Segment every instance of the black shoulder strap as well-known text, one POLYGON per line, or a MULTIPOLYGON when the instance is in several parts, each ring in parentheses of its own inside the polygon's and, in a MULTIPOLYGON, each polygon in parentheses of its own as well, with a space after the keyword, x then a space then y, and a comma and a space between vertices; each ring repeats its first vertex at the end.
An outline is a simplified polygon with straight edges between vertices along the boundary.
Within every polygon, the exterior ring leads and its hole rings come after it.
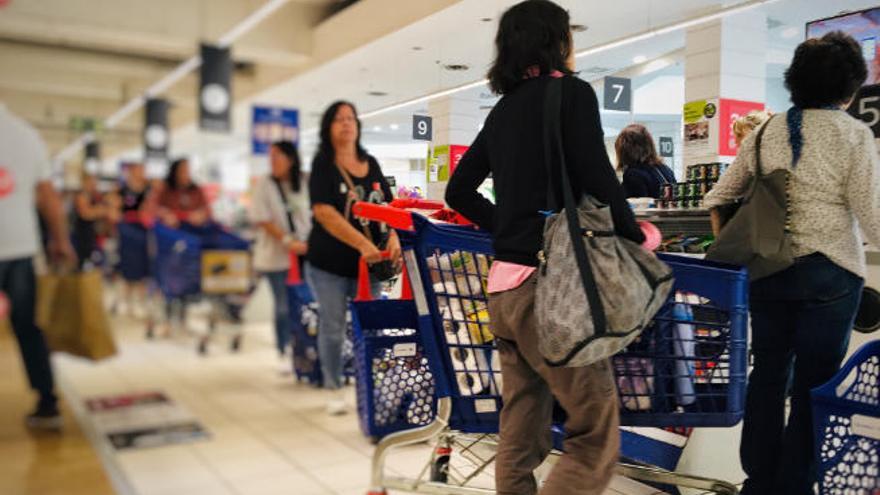
POLYGON ((296 232, 295 224, 292 216, 291 209, 288 198, 287 194, 285 192, 280 180, 273 176, 269 176, 275 185, 282 201, 285 210, 285 214, 290 232, 292 233, 296 232))
POLYGON ((760 177, 762 174, 762 166, 761 147, 763 139, 764 133, 770 122, 774 118, 771 116, 761 127, 758 131, 758 133, 756 136, 755 151, 756 155, 756 177, 760 177))
POLYGON ((569 177, 568 167, 566 161, 561 131, 562 86, 563 82, 562 78, 552 78, 547 86, 544 109, 544 136, 545 164, 550 184, 548 202, 557 204, 553 185, 554 176, 558 174, 563 195, 565 216, 566 216, 577 265, 582 276, 584 288, 591 312, 595 335, 607 334, 607 320, 583 240, 584 231, 579 222, 578 211, 569 177), (554 156, 559 164, 559 171, 554 173, 553 166, 554 156))

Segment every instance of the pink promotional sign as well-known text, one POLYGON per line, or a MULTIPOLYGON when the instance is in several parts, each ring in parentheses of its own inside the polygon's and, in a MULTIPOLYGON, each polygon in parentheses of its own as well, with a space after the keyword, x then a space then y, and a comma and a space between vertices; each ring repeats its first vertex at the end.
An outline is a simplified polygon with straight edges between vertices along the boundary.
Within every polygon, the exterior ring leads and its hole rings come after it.
POLYGON ((724 156, 736 156, 737 152, 737 148, 733 131, 733 124, 738 118, 756 110, 762 110, 766 107, 764 103, 728 99, 720 98, 719 121, 720 128, 719 139, 719 155, 724 156))

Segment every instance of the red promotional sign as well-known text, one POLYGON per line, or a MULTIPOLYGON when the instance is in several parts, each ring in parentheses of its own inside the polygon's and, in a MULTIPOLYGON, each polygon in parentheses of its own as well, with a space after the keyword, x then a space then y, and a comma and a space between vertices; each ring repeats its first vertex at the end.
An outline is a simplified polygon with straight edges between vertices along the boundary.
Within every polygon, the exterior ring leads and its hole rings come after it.
POLYGON ((733 124, 738 118, 756 110, 763 110, 766 106, 762 103, 729 99, 721 99, 719 112, 720 116, 719 151, 719 155, 724 156, 736 156, 737 152, 737 148, 733 131, 733 124))
POLYGON ((451 177, 466 151, 468 150, 469 146, 463 145, 449 145, 450 155, 450 168, 449 173, 451 177))

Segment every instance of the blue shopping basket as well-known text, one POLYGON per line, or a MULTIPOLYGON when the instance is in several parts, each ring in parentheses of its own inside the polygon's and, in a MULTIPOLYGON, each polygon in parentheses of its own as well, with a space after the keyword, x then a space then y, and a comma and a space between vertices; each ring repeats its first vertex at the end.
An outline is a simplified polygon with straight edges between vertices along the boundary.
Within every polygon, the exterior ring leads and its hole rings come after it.
MULTIPOLYGON (((742 420, 747 362, 748 277, 744 269, 684 257, 662 256, 663 260, 672 266, 676 280, 672 296, 640 338, 613 360, 621 407, 621 424, 627 426, 685 427, 690 426, 731 426, 742 420)), ((486 282, 493 253, 490 235, 471 227, 432 223, 422 216, 382 206, 357 204, 354 212, 362 216, 375 215, 399 229, 405 257, 413 283, 420 330, 434 378, 438 397, 449 397, 453 403, 449 427, 466 433, 496 433, 498 429, 501 400, 502 377, 487 310, 486 282)))
POLYGON ((402 300, 355 301, 351 305, 357 376, 357 401, 361 430, 366 436, 378 439, 392 433, 429 424, 434 418, 436 413, 434 380, 428 364, 428 358, 418 333, 418 316, 413 302, 402 300))
POLYGON ((198 294, 200 290, 201 266, 201 242, 197 236, 156 223, 153 229, 155 244, 154 277, 161 292, 167 298, 178 298, 198 294))
POLYGON ((148 242, 149 231, 142 223, 124 222, 117 225, 119 240, 119 269, 123 278, 127 281, 137 282, 149 277, 150 269, 148 242))
POLYGON ((880 341, 873 341, 861 347, 847 362, 832 380, 812 391, 813 415, 818 472, 819 495, 877 495, 880 491, 880 341))

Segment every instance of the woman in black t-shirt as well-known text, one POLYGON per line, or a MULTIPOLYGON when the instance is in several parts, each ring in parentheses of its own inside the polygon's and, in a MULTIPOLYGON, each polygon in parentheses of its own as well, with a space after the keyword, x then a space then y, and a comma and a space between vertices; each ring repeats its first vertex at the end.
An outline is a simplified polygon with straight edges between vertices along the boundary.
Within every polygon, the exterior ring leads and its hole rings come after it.
MULTIPOLYGON (((347 301, 355 296, 357 285, 358 263, 361 256, 371 265, 382 260, 380 245, 389 251, 393 262, 399 264, 401 252, 399 240, 394 231, 374 222, 363 222, 352 215, 351 208, 355 201, 387 202, 392 199, 392 193, 377 161, 364 150, 360 143, 360 124, 355 108, 351 103, 341 101, 329 106, 322 119, 320 149, 313 162, 309 185, 309 191, 314 217, 314 225, 309 238, 307 279, 321 310, 318 339, 318 344, 324 387, 330 389, 340 389, 342 381, 342 348, 345 337, 347 301)), ((345 401, 336 393, 326 406, 329 414, 341 414, 345 412, 345 401)))

